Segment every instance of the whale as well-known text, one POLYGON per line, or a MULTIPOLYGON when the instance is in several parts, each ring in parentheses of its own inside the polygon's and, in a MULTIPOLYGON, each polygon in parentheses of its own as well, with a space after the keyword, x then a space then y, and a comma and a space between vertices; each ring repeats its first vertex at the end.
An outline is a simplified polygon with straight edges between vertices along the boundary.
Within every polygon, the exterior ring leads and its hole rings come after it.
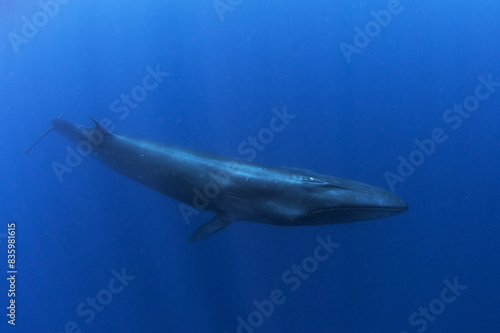
POLYGON ((80 151, 94 158, 119 173, 139 183, 176 200, 187 207, 209 211, 215 214, 212 219, 198 227, 188 241, 197 241, 207 237, 238 221, 247 221, 280 226, 313 226, 353 222, 390 217, 408 211, 408 204, 398 196, 381 188, 356 181, 322 174, 303 169, 270 166, 223 155, 114 133, 93 118, 94 127, 87 127, 65 120, 60 117, 52 120, 51 126, 28 151, 32 149, 48 132, 55 130, 75 144, 80 151))

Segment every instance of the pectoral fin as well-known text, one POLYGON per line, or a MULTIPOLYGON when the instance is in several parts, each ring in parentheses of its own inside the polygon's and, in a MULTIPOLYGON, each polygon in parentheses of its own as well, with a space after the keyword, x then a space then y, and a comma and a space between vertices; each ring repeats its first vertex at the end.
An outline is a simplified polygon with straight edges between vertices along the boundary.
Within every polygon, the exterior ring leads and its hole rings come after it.
POLYGON ((226 215, 222 214, 217 214, 213 219, 206 223, 198 227, 189 240, 190 242, 199 240, 211 235, 219 231, 232 223, 231 222, 226 215))

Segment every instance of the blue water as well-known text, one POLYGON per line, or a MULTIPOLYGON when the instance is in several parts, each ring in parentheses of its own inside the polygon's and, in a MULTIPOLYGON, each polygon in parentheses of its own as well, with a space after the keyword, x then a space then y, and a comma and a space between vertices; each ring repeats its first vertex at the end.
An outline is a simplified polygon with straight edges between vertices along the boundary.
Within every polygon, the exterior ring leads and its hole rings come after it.
POLYGON ((0 102, 1 143, 0 234, 0 332, 395 332, 498 332, 500 227, 498 178, 500 154, 500 71, 499 2, 419 1, 254 1, 46 1, 0 2, 0 102), (67 147, 76 148, 58 133, 50 133, 28 154, 23 153, 65 109, 65 119, 91 127, 89 116, 112 123, 115 132, 214 152, 271 165, 303 168, 356 180, 391 190, 409 203, 410 211, 394 217, 358 223, 297 228, 238 222, 200 242, 188 243, 189 236, 211 216, 206 212, 184 220, 176 202, 130 180, 86 156, 59 177, 53 166, 66 164, 67 147), (16 222, 15 328, 8 321, 7 244, 8 223, 16 222), (274 111, 292 115, 283 130, 268 134, 274 111), (264 131, 264 143, 253 149, 248 138, 264 131), (335 243, 335 247, 319 247, 326 242, 335 243))

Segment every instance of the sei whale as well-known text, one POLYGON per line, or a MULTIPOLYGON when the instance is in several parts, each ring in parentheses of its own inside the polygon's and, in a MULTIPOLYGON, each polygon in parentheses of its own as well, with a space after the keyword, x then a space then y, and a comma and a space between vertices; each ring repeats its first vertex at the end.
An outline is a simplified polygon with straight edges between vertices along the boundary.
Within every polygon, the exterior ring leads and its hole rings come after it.
POLYGON ((407 203, 397 196, 380 188, 355 181, 316 173, 308 170, 289 168, 281 168, 240 160, 222 155, 112 133, 94 119, 95 127, 84 127, 60 118, 53 120, 49 129, 42 136, 53 130, 57 131, 75 144, 91 147, 90 156, 125 176, 161 193, 185 204, 213 212, 215 216, 208 222, 198 227, 189 241, 200 240, 237 221, 249 221, 282 226, 320 225, 351 222, 388 217, 407 211, 408 207, 407 203), (210 194, 200 199, 201 191, 211 187, 210 194))

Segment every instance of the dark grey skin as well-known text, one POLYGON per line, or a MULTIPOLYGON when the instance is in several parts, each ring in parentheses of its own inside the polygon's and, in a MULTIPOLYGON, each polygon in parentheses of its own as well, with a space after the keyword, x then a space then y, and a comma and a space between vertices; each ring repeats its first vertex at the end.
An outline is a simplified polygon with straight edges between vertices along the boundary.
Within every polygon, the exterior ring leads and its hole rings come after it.
POLYGON ((319 225, 351 222, 388 217, 408 210, 408 205, 399 197, 385 190, 355 181, 315 173, 307 170, 275 167, 239 160, 221 155, 111 133, 95 120, 96 128, 85 127, 60 119, 53 119, 51 128, 57 131, 77 145, 84 143, 93 145, 91 156, 120 173, 142 184, 188 205, 207 210, 216 214, 213 219, 199 227, 191 237, 191 241, 202 239, 218 231, 236 221, 249 221, 284 226, 319 225))

